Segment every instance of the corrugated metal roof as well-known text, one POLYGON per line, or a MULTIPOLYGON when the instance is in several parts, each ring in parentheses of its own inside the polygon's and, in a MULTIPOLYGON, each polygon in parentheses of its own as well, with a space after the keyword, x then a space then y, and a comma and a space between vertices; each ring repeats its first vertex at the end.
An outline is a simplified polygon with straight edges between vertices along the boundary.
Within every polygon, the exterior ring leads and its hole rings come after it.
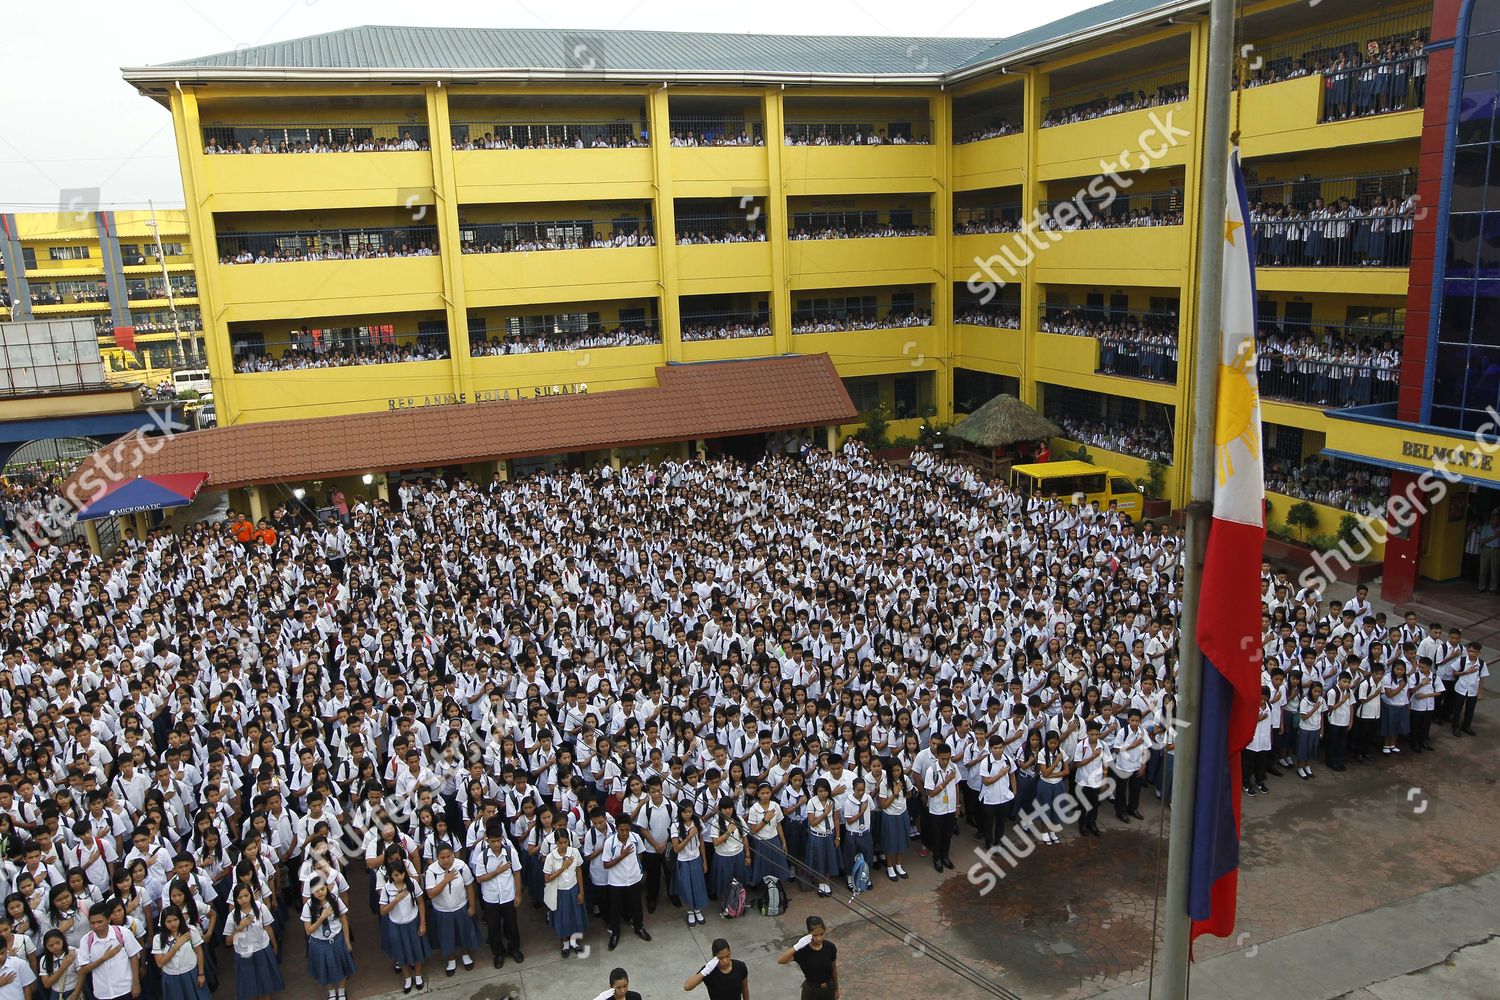
POLYGON ((732 74, 803 76, 885 77, 937 81, 1126 22, 1138 22, 1207 6, 1208 0, 1112 0, 1008 38, 930 38, 739 34, 692 32, 416 27, 368 25, 126 71, 127 80, 171 69, 190 69, 201 79, 223 69, 239 76, 259 70, 291 72, 407 72, 414 71, 567 73, 606 78, 612 73, 681 75, 732 74))
POLYGON ((165 64, 180 67, 315 69, 520 69, 591 72, 615 70, 649 72, 845 73, 879 75, 937 74, 963 65, 998 40, 991 38, 905 38, 854 36, 809 36, 643 31, 572 31, 557 29, 471 29, 385 26, 363 26, 165 64))

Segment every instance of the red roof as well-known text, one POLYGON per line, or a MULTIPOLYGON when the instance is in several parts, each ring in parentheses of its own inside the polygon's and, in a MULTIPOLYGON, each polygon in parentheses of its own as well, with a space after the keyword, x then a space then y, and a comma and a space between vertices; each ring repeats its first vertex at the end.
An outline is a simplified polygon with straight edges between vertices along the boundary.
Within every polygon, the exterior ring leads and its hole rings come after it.
MULTIPOLYGON (((254 484, 307 481, 327 477, 712 438, 852 422, 858 414, 827 354, 659 367, 657 387, 515 400, 430 406, 411 409, 247 424, 181 434, 159 443, 159 451, 120 471, 135 475, 192 472, 208 473, 206 488, 223 489, 254 484)), ((113 442, 73 473, 75 483, 102 457, 134 451, 113 442)))

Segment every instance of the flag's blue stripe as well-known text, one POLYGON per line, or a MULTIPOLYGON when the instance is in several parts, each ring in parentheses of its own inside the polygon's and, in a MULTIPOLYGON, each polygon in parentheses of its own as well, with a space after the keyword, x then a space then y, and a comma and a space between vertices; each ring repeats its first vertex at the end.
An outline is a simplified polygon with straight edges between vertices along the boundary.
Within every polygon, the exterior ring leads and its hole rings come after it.
POLYGON ((1250 300, 1252 305, 1258 301, 1255 262, 1256 258, 1255 237, 1248 204, 1247 192, 1238 150, 1232 152, 1230 174, 1244 227, 1242 231, 1246 234, 1246 258, 1249 264, 1250 280, 1250 300))
POLYGON ((1218 668, 1205 658, 1203 664, 1203 683, 1198 753, 1199 767, 1197 775, 1189 898, 1189 914, 1193 920, 1207 920, 1211 914, 1211 892, 1213 884, 1222 876, 1237 867, 1239 859, 1239 840, 1234 818, 1229 775, 1228 736, 1234 689, 1218 668))

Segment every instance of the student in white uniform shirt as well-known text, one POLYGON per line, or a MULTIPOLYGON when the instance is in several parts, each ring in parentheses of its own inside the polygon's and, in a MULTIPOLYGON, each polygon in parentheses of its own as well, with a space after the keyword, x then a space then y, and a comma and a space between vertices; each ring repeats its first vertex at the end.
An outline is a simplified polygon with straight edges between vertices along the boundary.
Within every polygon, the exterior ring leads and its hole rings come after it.
POLYGON ((484 840, 471 850, 469 864, 479 888, 480 901, 495 969, 503 968, 507 955, 517 963, 524 961, 516 917, 516 907, 521 887, 522 873, 519 855, 504 833, 503 824, 497 818, 486 827, 484 840))
POLYGON ((453 847, 444 841, 438 845, 435 862, 425 871, 424 882, 429 902, 429 924, 431 928, 431 943, 433 950, 447 959, 445 974, 451 977, 456 971, 455 954, 461 953, 464 969, 469 970, 475 966, 471 955, 478 943, 474 920, 477 910, 477 897, 473 887, 474 877, 468 866, 454 856, 453 847))
POLYGON ((1130 819, 1145 820, 1138 807, 1141 786, 1144 776, 1149 752, 1150 736, 1142 727, 1142 712, 1138 709, 1131 709, 1127 714, 1127 725, 1119 731, 1112 749, 1111 769, 1115 779, 1114 808, 1117 819, 1122 823, 1128 823, 1130 819))
POLYGON ((1079 821, 1081 835, 1101 836, 1097 821, 1098 805, 1104 788, 1108 785, 1107 768, 1112 762, 1112 755, 1101 739, 1101 726, 1098 719, 1090 719, 1086 725, 1086 737, 1075 750, 1073 768, 1075 776, 1075 785, 1083 801, 1084 807, 1079 821))
POLYGON ((927 768, 923 776, 923 788, 926 798, 928 829, 924 839, 932 855, 934 868, 940 872, 945 868, 951 869, 955 867, 949 855, 961 808, 962 777, 959 768, 952 762, 952 748, 945 742, 939 742, 936 749, 936 761, 927 768))
POLYGON ((119 1000, 140 995, 140 974, 138 957, 142 949, 139 941, 124 929, 108 924, 112 903, 96 903, 89 911, 90 930, 79 943, 80 979, 88 975, 92 996, 97 1000, 119 1000))
POLYGON ((11 933, 0 934, 0 977, 0 1000, 32 1000, 34 992, 32 988, 37 981, 37 977, 29 961, 12 953, 11 933))
POLYGON ((1005 740, 1000 734, 989 736, 987 752, 977 761, 974 771, 979 781, 979 831, 986 848, 997 847, 1004 838, 1005 818, 1017 789, 1015 763, 1005 749, 1005 740))
POLYGON ((622 814, 616 821, 615 835, 606 842, 603 859, 609 881, 609 950, 614 950, 618 944, 622 919, 629 919, 637 937, 648 942, 652 940, 650 933, 645 930, 641 894, 641 886, 644 874, 640 859, 643 848, 641 838, 634 830, 629 817, 622 814))

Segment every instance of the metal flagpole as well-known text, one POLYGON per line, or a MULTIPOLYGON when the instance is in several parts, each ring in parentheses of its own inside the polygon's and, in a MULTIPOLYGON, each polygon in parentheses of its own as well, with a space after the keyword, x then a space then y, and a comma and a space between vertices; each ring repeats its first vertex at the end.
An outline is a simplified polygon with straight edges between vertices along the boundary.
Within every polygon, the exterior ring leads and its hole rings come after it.
POLYGON ((1196 638, 1203 560, 1211 519, 1214 482, 1215 418, 1218 370, 1221 353, 1221 316, 1230 119, 1230 86, 1234 33, 1234 0, 1212 0, 1209 28, 1200 217, 1198 298, 1191 415, 1190 494, 1186 515, 1186 563, 1180 628, 1175 753, 1168 849, 1161 996, 1169 1000, 1188 998, 1191 921, 1187 912, 1197 778, 1203 659, 1196 638))
POLYGON ((149 225, 152 229, 158 260, 160 264, 173 328, 176 359, 177 364, 184 364, 186 360, 182 338, 182 332, 176 307, 173 287, 160 236, 158 223, 154 210, 154 204, 148 200, 150 215, 149 225))

